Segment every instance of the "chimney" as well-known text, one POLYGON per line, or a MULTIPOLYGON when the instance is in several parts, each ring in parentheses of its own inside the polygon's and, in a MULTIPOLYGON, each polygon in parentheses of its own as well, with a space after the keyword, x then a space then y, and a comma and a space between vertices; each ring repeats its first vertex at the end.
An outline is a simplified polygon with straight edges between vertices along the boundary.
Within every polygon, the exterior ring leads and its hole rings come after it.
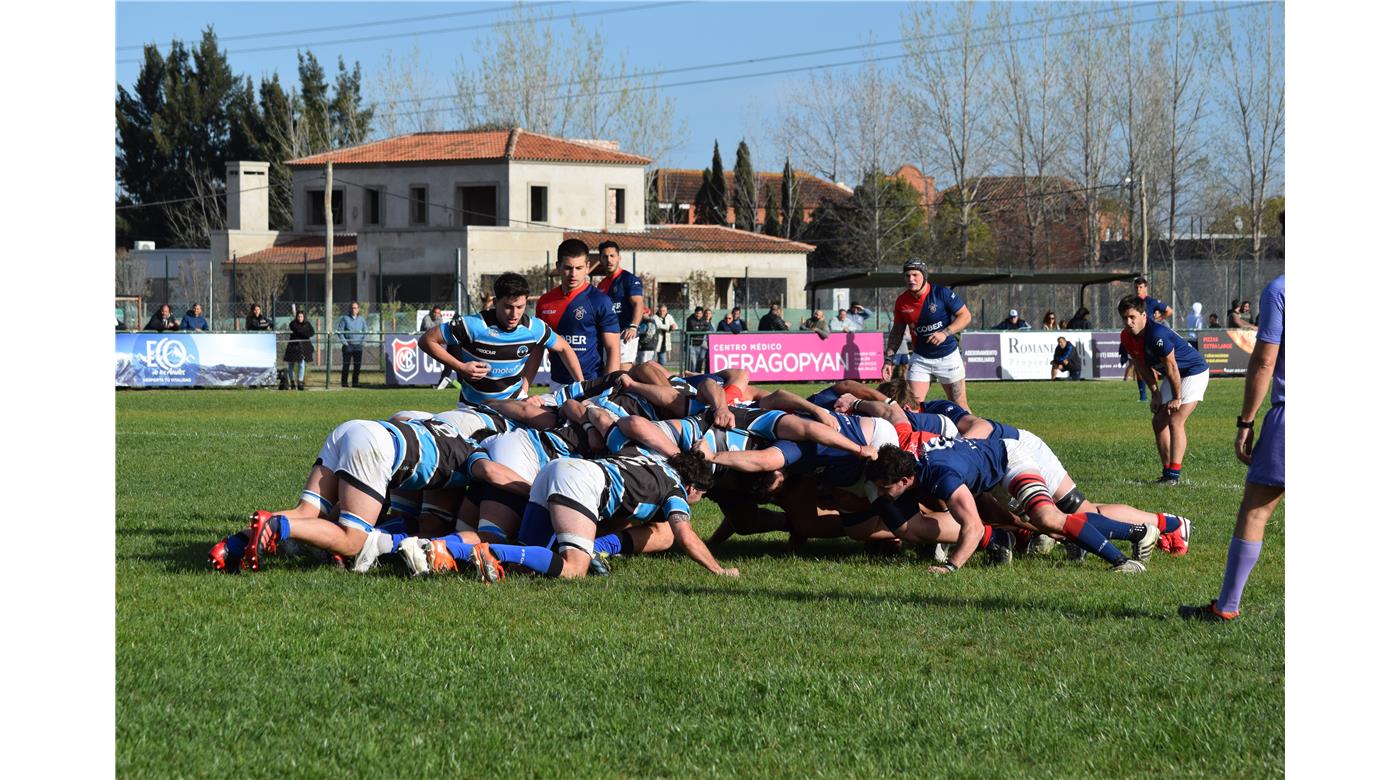
POLYGON ((227 227, 229 231, 268 232, 269 172, 269 162, 236 161, 226 163, 227 227))

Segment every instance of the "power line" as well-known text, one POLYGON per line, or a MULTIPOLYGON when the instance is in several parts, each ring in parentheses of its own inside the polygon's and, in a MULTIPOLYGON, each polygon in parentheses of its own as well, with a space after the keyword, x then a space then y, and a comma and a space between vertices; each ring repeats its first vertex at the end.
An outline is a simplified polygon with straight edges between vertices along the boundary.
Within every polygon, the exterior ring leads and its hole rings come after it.
MULTIPOLYGON (((160 201, 124 205, 115 207, 115 211, 119 211, 189 202, 217 198, 223 198, 228 193, 223 192, 212 194, 160 201)), ((272 184, 254 187, 240 188, 239 192, 247 192, 272 188, 272 184)))
MULTIPOLYGON (((366 27, 377 27, 388 25, 476 15, 510 10, 511 6, 504 5, 495 7, 422 16, 406 17, 385 20, 271 32, 255 33, 220 37, 223 42, 231 41, 312 33, 328 32, 366 27)), ((536 8, 563 4, 564 0, 551 0, 547 2, 532 3, 531 7, 536 8)), ((145 49, 146 44, 136 44, 115 47, 117 51, 145 49)), ((192 45, 197 41, 187 39, 179 42, 192 45)))
MULTIPOLYGON (((282 44, 226 51, 225 54, 238 54, 295 49, 312 49, 332 45, 370 42, 398 38, 459 32, 537 22, 542 17, 533 17, 528 19, 508 20, 499 20, 492 23, 381 35, 367 36, 315 42, 304 42, 292 44, 282 44)), ((608 15, 685 4, 693 0, 672 0, 674 1, 645 4, 631 4, 618 8, 611 8, 572 14, 573 18, 608 15)), ((138 57, 122 60, 118 60, 116 64, 133 64, 142 62, 138 57)))
MULTIPOLYGON (((948 37, 961 33, 955 32, 943 32, 920 36, 911 36, 890 40, 735 60, 630 73, 623 73, 599 77, 597 81, 606 82, 632 78, 641 79, 694 71, 753 64, 888 46, 910 42, 948 37)), ((1002 25, 973 28, 970 32, 984 32, 1091 16, 1106 12, 1102 7, 1089 10, 1066 14, 1041 20, 1023 20, 1002 25)), ((457 93, 401 100, 396 102, 415 104, 458 98, 457 93)), ((552 89, 575 86, 583 83, 579 78, 545 85, 542 89, 552 89)), ((1134 7, 1162 6, 1168 0, 1158 0, 1154 2, 1146 3, 1134 7)), ((488 90, 483 93, 491 97, 498 92, 488 90)), ((381 106, 384 101, 377 101, 371 105, 381 106)))

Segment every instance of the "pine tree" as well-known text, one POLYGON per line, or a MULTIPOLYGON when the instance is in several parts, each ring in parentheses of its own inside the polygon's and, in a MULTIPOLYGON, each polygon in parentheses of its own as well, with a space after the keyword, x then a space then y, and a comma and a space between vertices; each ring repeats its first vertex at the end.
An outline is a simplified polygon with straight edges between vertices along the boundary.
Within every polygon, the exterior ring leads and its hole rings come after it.
POLYGON ((712 165, 702 180, 701 195, 698 199, 698 208, 697 223, 714 225, 728 225, 727 204, 728 202, 722 160, 716 140, 714 147, 712 165))
POLYGON ((337 147, 351 146, 362 143, 368 136, 373 116, 373 108, 362 107, 361 90, 361 67, 357 62, 352 70, 347 70, 342 57, 338 61, 338 68, 334 96, 330 105, 330 120, 333 131, 333 141, 337 147))
POLYGON ((774 189, 770 186, 767 190, 765 205, 765 217, 763 223, 763 233, 770 236, 781 237, 783 234, 778 201, 774 189))
POLYGON ((735 213, 735 228, 752 232, 757 229, 757 218, 756 213, 758 205, 754 176, 749 149, 745 141, 741 140, 736 153, 736 161, 734 171, 734 184, 733 205, 735 213))
POLYGON ((800 196, 789 157, 785 162, 782 178, 781 207, 782 213, 782 233, 786 238, 795 240, 803 233, 803 213, 800 202, 800 196))
POLYGON ((300 99, 300 124, 305 128, 306 154, 316 154, 330 149, 333 137, 330 116, 329 93, 324 71, 310 51, 304 54, 298 51, 298 74, 301 86, 300 99))

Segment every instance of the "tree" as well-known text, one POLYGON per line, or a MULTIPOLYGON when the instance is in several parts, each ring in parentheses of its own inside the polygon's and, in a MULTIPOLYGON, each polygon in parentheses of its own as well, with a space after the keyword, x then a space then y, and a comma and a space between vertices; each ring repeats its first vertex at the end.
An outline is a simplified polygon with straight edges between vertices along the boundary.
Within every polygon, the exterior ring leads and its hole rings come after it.
POLYGON ((765 205, 765 216, 762 226, 762 232, 767 235, 777 237, 783 237, 783 229, 780 214, 780 207, 774 189, 770 186, 767 190, 765 205))
POLYGON ((1162 172, 1159 177, 1166 191, 1166 232, 1169 261, 1175 262, 1177 249, 1177 224, 1182 203, 1191 181, 1204 162, 1202 155, 1200 125, 1204 112, 1206 93, 1201 75, 1201 35, 1184 17, 1184 4, 1178 2, 1173 15, 1162 20, 1158 27, 1158 36, 1166 41, 1160 52, 1164 59, 1153 69, 1162 75, 1165 88, 1162 125, 1165 131, 1162 172))
POLYGON ((789 158, 785 162, 782 178, 781 207, 782 225, 782 236, 790 240, 796 240, 803 232, 804 214, 799 186, 789 158))
POLYGON ((685 280, 689 309, 699 306, 712 307, 715 303, 716 286, 713 276, 706 271, 697 269, 690 272, 685 280))
POLYGON ((754 174, 749 149, 745 141, 741 140, 736 153, 736 161, 734 171, 734 193, 732 198, 735 217, 735 228, 752 232, 757 229, 757 214, 758 202, 754 174))
POLYGON ((971 220, 964 225, 962 218, 963 211, 956 192, 945 197, 929 225, 933 244, 929 257, 930 261, 937 266, 991 267, 996 265, 997 253, 997 244, 990 228, 973 209, 971 213, 971 220))
POLYGON ((249 303, 261 304, 270 314, 272 302, 282 296, 286 281, 286 273, 282 267, 274 263, 241 263, 237 265, 238 273, 238 291, 241 299, 249 303))
POLYGON ((333 130, 331 126, 331 111, 329 103, 329 89, 326 83, 324 70, 311 52, 302 53, 299 49, 297 53, 300 90, 300 121, 304 127, 307 147, 315 153, 332 148, 333 130))
POLYGON ((727 189, 725 183, 723 166, 717 140, 714 147, 711 167, 702 175, 702 186, 697 196, 697 223, 712 225, 729 225, 727 189))
POLYGON ((372 108, 362 107, 361 86, 361 67, 357 62, 352 70, 347 70, 343 58, 338 58, 338 69, 334 92, 329 108, 329 113, 334 145, 338 147, 353 146, 364 142, 369 135, 374 112, 372 108))
POLYGON ((441 129, 443 111, 429 104, 428 90, 432 87, 427 65, 423 63, 419 47, 415 43, 408 54, 396 61, 392 49, 386 51, 385 60, 374 81, 375 93, 374 136, 381 138, 391 137, 406 133, 436 131, 441 129))
POLYGON ((910 183, 872 170, 866 174, 849 199, 838 204, 824 201, 815 213, 803 239, 818 246, 812 264, 824 267, 855 267, 872 268, 903 261, 912 256, 927 256, 932 248, 921 195, 910 183))
POLYGON ((1108 57, 1095 18, 1086 16, 1078 19, 1064 40, 1066 50, 1062 63, 1065 79, 1065 109, 1063 119, 1067 127, 1068 144, 1073 162, 1066 165, 1084 185, 1085 221, 1081 226, 1085 249, 1084 267, 1097 267, 1101 256, 1101 240, 1099 220, 1101 206, 1100 185, 1118 178, 1109 171, 1109 152, 1112 133, 1111 114, 1103 110, 1111 89, 1107 69, 1108 57))

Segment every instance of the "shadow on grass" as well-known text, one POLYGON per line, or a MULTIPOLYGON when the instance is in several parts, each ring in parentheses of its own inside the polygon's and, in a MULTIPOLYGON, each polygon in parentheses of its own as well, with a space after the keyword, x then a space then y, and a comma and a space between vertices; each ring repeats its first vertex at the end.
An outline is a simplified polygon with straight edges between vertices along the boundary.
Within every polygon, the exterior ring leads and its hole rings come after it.
POLYGON ((840 601, 878 605, 899 604, 911 607, 941 607, 987 611, 1033 611, 1091 619, 1107 618, 1164 620, 1167 616, 1159 611, 1152 612, 1122 607, 1087 608, 1046 600, 1001 596, 965 597, 952 594, 879 594, 829 590, 802 590, 761 587, 720 587, 700 585, 656 585, 642 589, 664 594, 689 596, 743 598, 757 597, 801 603, 840 601))

